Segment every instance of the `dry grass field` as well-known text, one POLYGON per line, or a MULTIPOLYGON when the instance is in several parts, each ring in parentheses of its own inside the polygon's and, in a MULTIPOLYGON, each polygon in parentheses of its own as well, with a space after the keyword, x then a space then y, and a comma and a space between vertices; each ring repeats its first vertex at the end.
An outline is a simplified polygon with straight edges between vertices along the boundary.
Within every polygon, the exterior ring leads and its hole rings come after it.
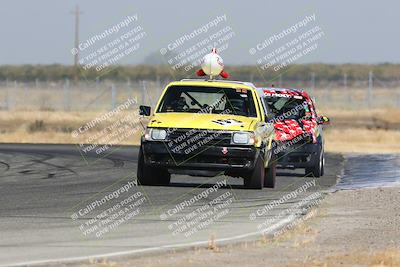
MULTIPOLYGON (((0 88, 0 142, 5 143, 76 143, 86 139, 81 136, 79 140, 71 136, 72 132, 91 120, 130 98, 136 99, 140 103, 154 106, 159 96, 162 85, 149 82, 145 83, 133 83, 130 88, 127 84, 103 84, 97 88, 92 86, 81 88, 72 87, 67 90, 59 86, 39 88, 0 88)), ((396 89, 375 88, 372 97, 372 107, 368 107, 368 95, 366 89, 356 88, 324 88, 317 90, 309 90, 312 96, 316 97, 319 114, 328 116, 331 120, 331 125, 325 127, 326 145, 326 151, 372 153, 400 153, 400 91, 396 89)), ((138 144, 140 132, 120 140, 120 144, 138 144)), ((113 124, 113 119, 86 132, 86 136, 94 135, 108 125, 113 124)))
MULTIPOLYGON (((0 141, 3 143, 51 143, 64 144, 87 143, 88 138, 99 135, 101 131, 110 126, 117 121, 125 118, 132 119, 135 115, 124 112, 112 117, 108 120, 102 122, 83 134, 75 138, 72 133, 89 122, 105 113, 103 112, 71 112, 49 111, 20 111, 12 112, 0 111, 0 141)), ((140 126, 137 133, 121 140, 118 144, 137 144, 140 138, 140 126)), ((95 142, 95 139, 91 139, 95 142)))
MULTIPOLYGON (((325 127, 326 147, 326 151, 343 152, 376 153, 400 153, 400 109, 350 110, 341 110, 333 109, 331 110, 324 110, 322 114, 329 116, 331 120, 331 124, 325 127)), ((74 143, 81 142, 82 138, 78 139, 73 137, 71 133, 104 112, 74 112, 52 111, 0 111, 0 141, 3 143, 74 143)), ((121 144, 138 144, 140 132, 121 141, 121 144)), ((106 126, 112 123, 112 119, 92 129, 87 134, 95 134, 106 126)))
POLYGON ((322 112, 331 118, 331 125, 325 127, 326 147, 327 151, 341 152, 372 153, 400 153, 400 109, 377 109, 341 110, 334 109, 322 112))

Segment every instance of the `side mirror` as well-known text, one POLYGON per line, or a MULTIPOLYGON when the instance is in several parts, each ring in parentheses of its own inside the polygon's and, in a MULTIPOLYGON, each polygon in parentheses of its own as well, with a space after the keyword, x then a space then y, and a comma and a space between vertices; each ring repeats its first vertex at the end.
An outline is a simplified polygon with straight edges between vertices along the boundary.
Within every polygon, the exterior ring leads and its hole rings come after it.
POLYGON ((330 124, 330 119, 328 117, 324 116, 319 116, 317 120, 318 124, 326 125, 330 124))
POLYGON ((146 106, 140 105, 139 108, 139 115, 148 116, 150 116, 151 112, 151 108, 150 106, 146 106))

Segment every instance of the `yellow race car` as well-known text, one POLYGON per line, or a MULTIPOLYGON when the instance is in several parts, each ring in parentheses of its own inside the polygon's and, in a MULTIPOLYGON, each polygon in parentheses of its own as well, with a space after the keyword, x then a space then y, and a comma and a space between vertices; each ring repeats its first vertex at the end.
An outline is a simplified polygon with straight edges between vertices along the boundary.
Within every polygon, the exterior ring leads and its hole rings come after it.
POLYGON ((171 174, 182 174, 196 176, 206 176, 210 177, 222 174, 234 177, 242 177, 246 188, 260 189, 275 186, 276 166, 273 156, 272 149, 274 138, 274 125, 266 122, 266 108, 261 100, 263 92, 250 83, 234 81, 210 80, 183 80, 170 83, 165 87, 152 115, 150 106, 140 106, 140 116, 150 116, 148 124, 141 140, 137 174, 138 182, 142 185, 166 185, 170 183, 171 174))

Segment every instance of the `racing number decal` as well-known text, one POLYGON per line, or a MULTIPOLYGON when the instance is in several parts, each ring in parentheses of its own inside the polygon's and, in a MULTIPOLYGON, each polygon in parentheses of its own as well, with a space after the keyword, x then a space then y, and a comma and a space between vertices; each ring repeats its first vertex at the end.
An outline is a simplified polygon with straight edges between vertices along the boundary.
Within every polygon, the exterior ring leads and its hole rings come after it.
POLYGON ((219 124, 223 126, 227 126, 238 125, 242 124, 242 122, 234 119, 227 119, 223 120, 219 119, 220 120, 212 120, 212 122, 219 124))

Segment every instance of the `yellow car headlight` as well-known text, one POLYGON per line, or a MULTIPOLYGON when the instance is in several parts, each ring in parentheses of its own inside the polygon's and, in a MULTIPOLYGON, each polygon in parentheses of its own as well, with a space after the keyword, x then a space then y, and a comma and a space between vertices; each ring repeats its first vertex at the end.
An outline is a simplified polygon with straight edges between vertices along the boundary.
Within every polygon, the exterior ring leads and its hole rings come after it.
POLYGON ((159 141, 166 140, 167 135, 167 131, 165 129, 149 128, 147 128, 145 134, 145 140, 150 141, 159 141))
POLYGON ((236 132, 232 134, 232 138, 231 142, 232 144, 236 144, 253 145, 255 142, 255 138, 254 133, 246 132, 236 132))

